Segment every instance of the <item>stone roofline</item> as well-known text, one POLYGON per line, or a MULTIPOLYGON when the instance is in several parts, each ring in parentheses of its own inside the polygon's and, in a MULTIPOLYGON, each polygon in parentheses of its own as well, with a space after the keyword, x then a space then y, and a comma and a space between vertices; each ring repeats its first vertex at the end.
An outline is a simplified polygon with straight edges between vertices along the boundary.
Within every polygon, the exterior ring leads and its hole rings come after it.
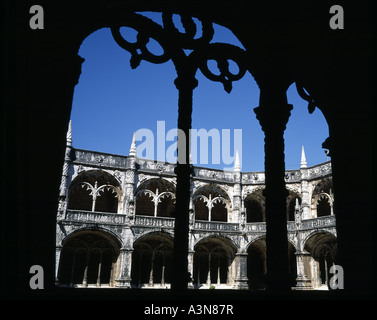
MULTIPOLYGON (((127 156, 88 150, 72 148, 72 155, 71 160, 74 164, 109 169, 124 170, 131 169, 130 162, 131 156, 127 156)), ((303 168, 286 170, 285 180, 287 183, 292 182, 298 182, 302 180, 303 174, 307 180, 316 179, 320 177, 325 177, 331 175, 331 161, 327 161, 313 166, 303 168)), ((147 173, 158 172, 162 175, 171 176, 175 176, 174 169, 176 164, 141 158, 136 158, 137 171, 147 173)), ((216 169, 199 166, 194 166, 194 177, 209 180, 227 182, 235 182, 235 176, 238 172, 227 170, 216 169)), ((259 171, 245 172, 241 171, 241 184, 255 184, 264 183, 264 171, 259 171)))

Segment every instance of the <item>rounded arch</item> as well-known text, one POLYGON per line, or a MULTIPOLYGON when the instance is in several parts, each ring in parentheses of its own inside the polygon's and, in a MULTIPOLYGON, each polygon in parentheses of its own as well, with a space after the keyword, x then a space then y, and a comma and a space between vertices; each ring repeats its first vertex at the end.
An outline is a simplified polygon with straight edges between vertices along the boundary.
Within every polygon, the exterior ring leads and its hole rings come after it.
MULTIPOLYGON (((249 288, 253 290, 260 290, 266 288, 266 277, 268 273, 267 266, 267 255, 266 236, 262 235, 254 239, 247 245, 246 250, 248 254, 247 261, 247 275, 249 282, 249 288)), ((288 239, 288 245, 287 249, 288 253, 288 267, 291 286, 294 286, 297 275, 296 256, 295 257, 296 248, 294 244, 288 239)))
POLYGON ((227 222, 229 218, 229 213, 231 209, 231 201, 229 196, 227 192, 220 186, 215 185, 205 185, 196 190, 193 196, 193 203, 195 215, 195 220, 218 221, 227 222))
POLYGON ((265 198, 263 195, 264 186, 258 186, 257 188, 253 188, 252 191, 247 187, 243 199, 244 205, 246 212, 246 222, 250 223, 255 222, 265 222, 265 198))
POLYGON ((259 195, 255 193, 252 193, 247 195, 247 196, 244 200, 244 205, 246 212, 246 221, 247 223, 258 222, 264 222, 265 220, 265 214, 264 205, 263 201, 259 195))
POLYGON ((321 229, 316 229, 314 230, 313 230, 304 238, 303 243, 305 250, 309 249, 313 247, 313 243, 320 240, 332 239, 336 241, 336 236, 331 232, 327 230, 321 229))
POLYGON ((158 216, 163 217, 175 217, 175 187, 173 183, 166 180, 162 178, 154 178, 145 181, 139 186, 135 192, 136 204, 136 215, 158 216))
POLYGON ((65 243, 71 239, 73 239, 78 235, 87 233, 98 234, 105 238, 113 244, 114 248, 120 248, 124 245, 122 239, 119 234, 117 234, 110 230, 97 226, 95 227, 83 227, 79 228, 68 234, 62 239, 61 244, 63 247, 65 243))
POLYGON ((247 261, 247 269, 248 285, 251 290, 258 290, 265 289, 266 287, 265 279, 267 270, 266 261, 267 256, 266 247, 266 240, 265 236, 260 236, 249 243, 246 249, 247 254, 248 252, 247 261))
POLYGON ((174 193, 176 189, 174 183, 167 180, 161 177, 157 178, 153 178, 145 180, 141 183, 135 191, 135 196, 141 189, 146 189, 156 193, 157 188, 158 189, 160 193, 167 191, 174 193))
POLYGON ((107 172, 102 170, 89 170, 80 173, 71 183, 69 187, 68 198, 68 209, 116 213, 121 211, 122 197, 123 199, 122 189, 118 180, 114 176, 107 172))
POLYGON ((99 287, 104 285, 112 287, 116 278, 115 271, 115 267, 120 253, 121 243, 118 238, 106 231, 98 229, 81 229, 67 236, 62 242, 62 247, 58 271, 58 281, 60 285, 73 287, 82 286, 80 287, 94 286, 99 287))
POLYGON ((142 287, 146 286, 155 287, 167 287, 171 281, 172 267, 173 238, 169 233, 163 232, 150 232, 138 238, 133 244, 134 250, 132 254, 131 277, 131 285, 134 287, 142 287))
POLYGON ((290 191, 286 199, 287 215, 287 221, 295 221, 295 213, 296 201, 298 201, 298 204, 301 205, 301 197, 298 193, 290 191))
POLYGON ((333 214, 333 204, 334 198, 332 182, 332 178, 326 178, 319 181, 315 187, 313 191, 311 203, 312 210, 314 211, 316 217, 331 215, 333 214))
POLYGON ((311 280, 313 288, 324 286, 328 288, 329 274, 329 270, 333 264, 336 264, 337 256, 337 244, 336 237, 329 232, 320 230, 310 234, 305 240, 304 245, 304 250, 310 253, 311 259, 311 280))
POLYGON ((198 240, 194 245, 194 247, 201 244, 206 243, 209 241, 213 240, 222 245, 230 249, 231 251, 229 252, 234 252, 234 254, 236 253, 239 248, 239 245, 230 238, 223 235, 208 235, 198 240))
POLYGON ((209 236, 202 239, 195 244, 194 248, 193 273, 193 281, 195 289, 204 286, 211 288, 212 286, 229 285, 233 277, 231 268, 235 255, 237 251, 237 247, 231 239, 220 236, 209 236))

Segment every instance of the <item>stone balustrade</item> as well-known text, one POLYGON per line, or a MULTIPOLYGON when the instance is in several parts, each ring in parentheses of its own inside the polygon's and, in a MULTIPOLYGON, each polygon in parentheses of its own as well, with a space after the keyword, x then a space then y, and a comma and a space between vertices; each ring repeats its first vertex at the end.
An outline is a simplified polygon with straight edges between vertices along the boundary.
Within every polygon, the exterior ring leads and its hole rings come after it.
MULTIPOLYGON (((135 216, 134 219, 128 219, 127 215, 120 214, 74 210, 67 210, 64 221, 67 222, 82 222, 109 225, 123 225, 127 223, 140 227, 174 228, 174 218, 164 217, 142 216, 135 216)), ((193 225, 193 230, 211 231, 239 232, 241 229, 240 224, 236 223, 209 221, 204 221, 196 220, 193 225)), ((335 215, 331 215, 301 221, 301 230, 309 230, 318 228, 335 227, 335 215)), ((266 222, 254 222, 245 224, 245 231, 252 233, 266 233, 266 222)), ((287 221, 287 228, 288 232, 295 232, 297 227, 295 221, 287 221)))

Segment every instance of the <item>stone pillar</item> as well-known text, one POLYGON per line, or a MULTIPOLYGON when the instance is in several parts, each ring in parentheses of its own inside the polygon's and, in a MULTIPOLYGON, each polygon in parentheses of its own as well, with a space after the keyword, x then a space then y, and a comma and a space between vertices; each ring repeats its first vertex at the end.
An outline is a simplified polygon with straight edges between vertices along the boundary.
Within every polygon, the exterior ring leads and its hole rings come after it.
POLYGON ((62 246, 56 246, 55 257, 55 284, 58 284, 59 282, 59 267, 61 254, 62 246))
POLYGON ((163 261, 161 273, 161 286, 165 286, 165 269, 166 257, 166 253, 163 253, 163 261))
POLYGON ((206 283, 209 288, 211 285, 211 255, 209 252, 208 257, 208 270, 207 281, 206 283))
POLYGON ((86 261, 84 271, 83 277, 82 284, 83 287, 87 287, 88 285, 88 279, 87 279, 89 263, 90 257, 90 253, 92 252, 88 251, 86 257, 86 261))
POLYGON ((286 212, 286 199, 288 192, 285 187, 285 182, 284 178, 285 172, 284 149, 284 130, 293 106, 287 103, 286 93, 286 89, 277 84, 268 83, 268 86, 261 86, 260 99, 260 106, 254 109, 265 135, 265 189, 263 193, 265 197, 266 209, 266 235, 267 257, 267 286, 268 290, 276 292, 286 292, 290 290, 287 247, 288 247, 286 212))
POLYGON ((178 105, 178 141, 177 164, 175 171, 177 177, 176 198, 176 213, 180 213, 175 216, 174 234, 173 259, 172 289, 178 291, 183 291, 187 290, 189 280, 188 269, 188 263, 187 259, 188 255, 189 227, 189 217, 190 197, 192 166, 189 158, 190 152, 189 137, 191 126, 192 103, 193 91, 198 84, 193 70, 190 71, 183 68, 177 71, 179 77, 175 80, 175 84, 179 92, 178 105))
POLYGON ((235 256, 236 262, 236 267, 237 267, 236 271, 236 275, 235 284, 234 285, 235 289, 248 289, 247 265, 247 258, 248 254, 244 252, 238 252, 240 253, 236 253, 236 258, 235 256))
POLYGON ((299 290, 308 290, 312 289, 312 286, 309 273, 308 272, 308 267, 309 263, 310 255, 308 252, 304 251, 299 251, 295 253, 296 257, 297 269, 296 288, 294 289, 299 290))
POLYGON ((102 263, 103 253, 101 250, 100 255, 100 257, 98 265, 98 269, 97 276, 96 286, 99 287, 101 286, 101 273, 102 263))
POLYGON ((235 162, 234 169, 234 182, 233 203, 233 209, 232 222, 240 223, 241 219, 240 216, 242 208, 243 208, 241 196, 241 166, 240 164, 238 150, 236 150, 235 162))
POLYGON ((149 286, 152 287, 154 286, 153 277, 154 267, 155 251, 152 252, 151 261, 150 271, 149 282, 149 286))
POLYGON ((133 249, 129 248, 122 248, 120 251, 119 260, 121 265, 120 268, 120 272, 119 277, 116 281, 116 287, 124 287, 129 288, 131 285, 131 275, 132 255, 133 249))
MULTIPOLYGON (((297 251, 295 252, 297 268, 297 272, 296 285, 295 290, 307 290, 312 288, 309 272, 309 268, 310 254, 303 249, 304 243, 303 245, 301 234, 301 220, 303 209, 299 204, 298 199, 296 199, 295 210, 296 235, 298 246, 297 251)), ((303 160, 301 160, 301 169, 303 166, 303 160)))
POLYGON ((190 277, 190 281, 188 285, 190 289, 194 287, 194 275, 193 277, 194 271, 194 257, 195 251, 191 250, 189 250, 188 255, 188 270, 190 277))

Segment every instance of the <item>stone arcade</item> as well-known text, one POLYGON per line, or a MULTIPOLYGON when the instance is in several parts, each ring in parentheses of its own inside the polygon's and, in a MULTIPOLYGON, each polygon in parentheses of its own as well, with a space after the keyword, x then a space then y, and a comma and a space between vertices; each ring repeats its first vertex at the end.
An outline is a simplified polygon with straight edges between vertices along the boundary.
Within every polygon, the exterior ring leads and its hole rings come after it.
MULTIPOLYGON (((60 286, 87 287, 170 288, 173 257, 174 230, 175 216, 176 182, 175 165, 137 158, 135 135, 128 156, 115 155, 76 149, 72 145, 72 129, 69 125, 57 217, 56 240, 56 283, 60 286)), ((262 192, 265 187, 265 172, 241 172, 236 156, 234 171, 222 171, 195 166, 191 177, 188 264, 190 279, 187 287, 196 289, 209 288, 249 289, 260 290, 265 288, 267 275, 265 198, 262 192)), ((301 165, 297 170, 286 170, 285 183, 289 193, 286 199, 290 286, 296 290, 328 289, 329 270, 336 262, 336 231, 333 211, 332 174, 330 162, 325 162, 308 168, 303 147, 301 165)))

